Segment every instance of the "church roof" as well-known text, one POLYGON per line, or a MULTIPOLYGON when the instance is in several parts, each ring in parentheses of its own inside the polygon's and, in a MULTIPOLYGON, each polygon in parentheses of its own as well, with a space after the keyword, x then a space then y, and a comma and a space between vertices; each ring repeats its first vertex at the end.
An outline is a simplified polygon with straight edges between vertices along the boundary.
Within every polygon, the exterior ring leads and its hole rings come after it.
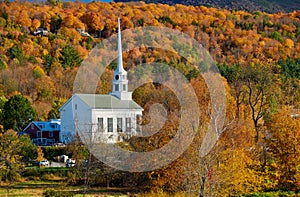
POLYGON ((86 103, 89 107, 97 109, 142 109, 142 107, 132 100, 121 100, 112 95, 92 94, 76 94, 82 101, 86 103))

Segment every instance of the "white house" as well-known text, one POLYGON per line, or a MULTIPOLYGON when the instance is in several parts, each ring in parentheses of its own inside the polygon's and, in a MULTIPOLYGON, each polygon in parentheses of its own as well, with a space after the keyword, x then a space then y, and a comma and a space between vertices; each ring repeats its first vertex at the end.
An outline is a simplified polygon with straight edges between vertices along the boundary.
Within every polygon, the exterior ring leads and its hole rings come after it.
POLYGON ((116 70, 114 72, 114 76, 112 88, 112 92, 108 95, 94 94, 74 94, 60 109, 61 124, 60 141, 64 143, 68 143, 75 139, 76 133, 77 132, 83 136, 90 136, 85 140, 91 140, 94 142, 98 142, 114 143, 122 141, 123 137, 129 137, 137 134, 141 131, 139 123, 141 119, 143 109, 137 103, 132 100, 132 92, 128 92, 128 87, 127 72, 123 69, 122 50, 121 41, 120 22, 118 18, 118 62, 116 70))

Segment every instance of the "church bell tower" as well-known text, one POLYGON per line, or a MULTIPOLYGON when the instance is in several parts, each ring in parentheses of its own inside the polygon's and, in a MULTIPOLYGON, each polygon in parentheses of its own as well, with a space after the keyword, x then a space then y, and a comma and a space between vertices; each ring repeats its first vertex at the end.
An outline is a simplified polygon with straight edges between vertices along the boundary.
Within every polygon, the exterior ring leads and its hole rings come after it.
POLYGON ((123 65, 122 53, 121 34, 120 24, 120 20, 118 17, 118 61, 116 70, 114 71, 114 75, 112 91, 110 94, 120 99, 121 100, 132 100, 132 92, 128 92, 128 87, 127 72, 124 70, 123 65))

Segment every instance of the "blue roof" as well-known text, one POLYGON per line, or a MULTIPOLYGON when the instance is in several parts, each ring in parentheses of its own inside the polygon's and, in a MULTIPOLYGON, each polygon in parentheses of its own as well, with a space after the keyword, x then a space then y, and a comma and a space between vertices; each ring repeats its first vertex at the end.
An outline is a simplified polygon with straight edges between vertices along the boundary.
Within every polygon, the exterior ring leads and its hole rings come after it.
MULTIPOLYGON (((31 123, 34 124, 42 131, 55 131, 60 130, 61 124, 61 120, 59 119, 50 119, 52 120, 44 121, 34 121, 31 123)), ((30 124, 23 130, 26 130, 31 124, 30 124)))

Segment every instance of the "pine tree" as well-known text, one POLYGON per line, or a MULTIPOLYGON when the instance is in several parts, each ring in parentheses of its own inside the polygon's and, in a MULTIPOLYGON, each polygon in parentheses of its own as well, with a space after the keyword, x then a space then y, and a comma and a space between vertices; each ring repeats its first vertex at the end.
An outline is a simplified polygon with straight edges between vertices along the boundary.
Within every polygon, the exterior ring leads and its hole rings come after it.
POLYGON ((31 104, 29 100, 25 97, 19 94, 17 94, 8 99, 8 101, 4 104, 3 111, 3 116, 2 123, 4 127, 4 130, 12 129, 17 131, 21 131, 32 121, 36 118, 36 113, 31 104))
POLYGON ((71 68, 77 66, 79 66, 81 64, 82 60, 79 55, 78 51, 72 46, 67 45, 67 46, 64 47, 60 53, 61 53, 60 58, 59 58, 63 67, 65 69, 69 67, 71 68))

